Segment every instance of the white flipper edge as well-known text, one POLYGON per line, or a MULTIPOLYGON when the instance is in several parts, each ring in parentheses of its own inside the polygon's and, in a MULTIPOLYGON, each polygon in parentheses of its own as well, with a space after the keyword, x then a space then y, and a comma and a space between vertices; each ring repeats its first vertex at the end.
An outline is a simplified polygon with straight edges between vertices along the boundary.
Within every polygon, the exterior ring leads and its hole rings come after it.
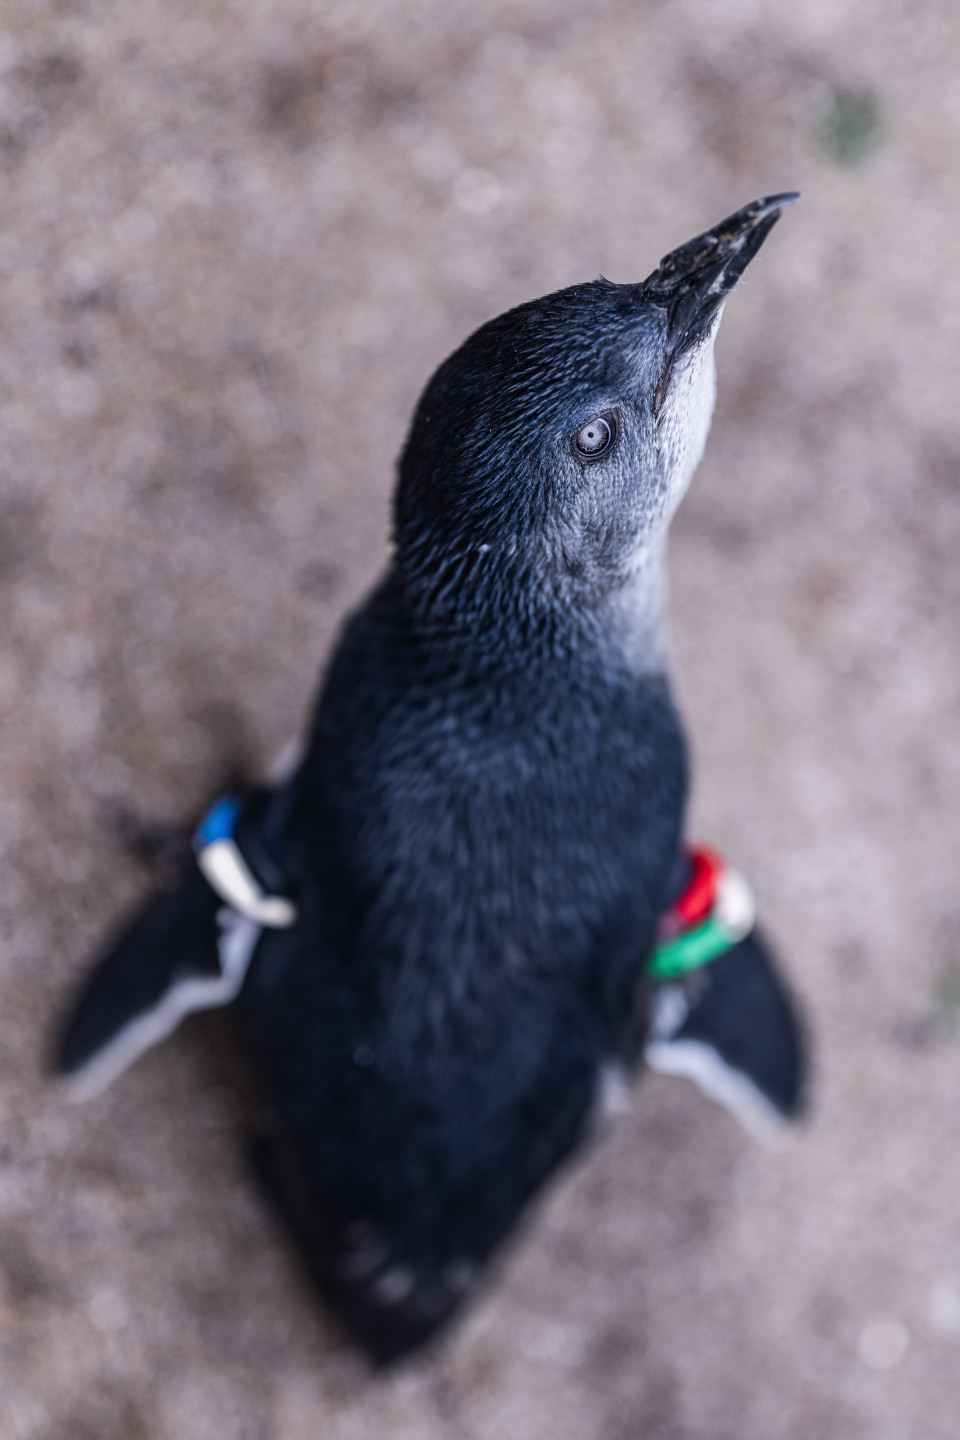
POLYGON ((650 1068, 662 1074, 678 1076, 691 1080, 706 1097, 727 1109, 754 1139, 771 1149, 782 1149, 788 1133, 788 1122, 761 1091, 741 1072, 727 1065, 717 1051, 703 1042, 691 1040, 675 1041, 654 1040, 646 1045, 645 1060, 650 1068))
POLYGON ((307 751, 307 746, 302 736, 292 736, 275 755, 267 770, 266 779, 270 784, 278 786, 289 780, 302 762, 307 751))
POLYGON ((165 993, 153 1009, 139 1015, 121 1030, 79 1070, 66 1078, 65 1085, 69 1100, 79 1103, 96 1097, 147 1051, 173 1033, 189 1013, 228 1005, 239 993, 263 928, 255 922, 224 907, 217 913, 221 931, 219 942, 221 974, 215 977, 189 977, 181 980, 165 993))

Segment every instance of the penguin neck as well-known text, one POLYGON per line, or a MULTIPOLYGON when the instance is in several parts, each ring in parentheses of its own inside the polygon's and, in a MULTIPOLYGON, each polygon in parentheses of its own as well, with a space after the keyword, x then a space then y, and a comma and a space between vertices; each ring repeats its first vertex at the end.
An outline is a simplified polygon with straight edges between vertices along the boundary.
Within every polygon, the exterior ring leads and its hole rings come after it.
POLYGON ((543 575, 513 572, 474 550, 469 559, 432 574, 428 583, 419 582, 402 563, 393 565, 387 586, 399 602, 413 630, 439 660, 442 653, 455 664, 469 657, 483 668, 512 670, 552 659, 566 666, 573 657, 601 669, 638 676, 665 674, 668 664, 666 528, 662 532, 644 539, 623 575, 590 591, 543 583, 543 575))
POLYGON ((628 578, 605 597, 598 608, 599 627, 605 647, 619 663, 637 675, 665 673, 669 662, 669 633, 666 614, 668 587, 666 530, 654 538, 647 540, 637 554, 628 578))

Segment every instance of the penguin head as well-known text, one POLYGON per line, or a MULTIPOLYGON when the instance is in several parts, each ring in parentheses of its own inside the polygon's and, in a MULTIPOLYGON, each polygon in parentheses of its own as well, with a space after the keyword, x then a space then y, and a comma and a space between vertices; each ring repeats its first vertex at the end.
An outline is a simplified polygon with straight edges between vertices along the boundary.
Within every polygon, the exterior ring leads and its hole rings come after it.
POLYGON ((793 195, 778 195, 755 202, 673 252, 640 284, 615 284, 603 279, 560 291, 513 309, 478 329, 435 373, 421 398, 401 460, 395 508, 397 563, 410 582, 436 604, 474 607, 478 596, 516 601, 519 585, 525 610, 587 608, 627 584, 662 538, 703 452, 714 404, 713 344, 724 301, 793 195))

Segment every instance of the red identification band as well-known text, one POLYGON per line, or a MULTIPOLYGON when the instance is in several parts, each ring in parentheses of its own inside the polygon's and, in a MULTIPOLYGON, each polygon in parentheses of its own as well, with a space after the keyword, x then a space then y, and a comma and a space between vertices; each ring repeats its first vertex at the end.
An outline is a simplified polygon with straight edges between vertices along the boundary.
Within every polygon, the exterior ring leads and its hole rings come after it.
POLYGON ((658 929, 658 940, 670 939, 706 919, 713 909, 716 902, 718 885, 725 866, 721 857, 706 846, 696 845, 687 847, 687 856, 690 866, 690 877, 683 891, 663 914, 658 929))

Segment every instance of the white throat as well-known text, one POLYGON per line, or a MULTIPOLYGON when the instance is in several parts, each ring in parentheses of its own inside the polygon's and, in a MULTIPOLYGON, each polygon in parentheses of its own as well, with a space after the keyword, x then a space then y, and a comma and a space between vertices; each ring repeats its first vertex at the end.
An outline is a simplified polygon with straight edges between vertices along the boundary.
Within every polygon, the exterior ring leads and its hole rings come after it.
POLYGON ((667 669, 669 657, 669 635, 666 612, 668 585, 666 550, 667 530, 665 525, 655 538, 648 540, 637 558, 629 580, 608 598, 610 634, 617 651, 630 670, 638 674, 664 673, 667 669))
POLYGON ((635 673, 664 673, 669 662, 669 633, 666 610, 668 590, 667 545, 669 525, 702 456, 712 420, 716 393, 714 342, 720 319, 720 312, 700 343, 677 360, 657 425, 662 507, 652 530, 645 534, 635 557, 628 582, 609 598, 611 634, 623 659, 635 673))
POLYGON ((716 397, 716 373, 714 355, 714 343, 722 312, 718 312, 711 326, 699 344, 687 351, 675 362, 668 391, 657 422, 658 448, 666 499, 667 519, 671 518, 686 491, 703 454, 712 419, 716 397))

